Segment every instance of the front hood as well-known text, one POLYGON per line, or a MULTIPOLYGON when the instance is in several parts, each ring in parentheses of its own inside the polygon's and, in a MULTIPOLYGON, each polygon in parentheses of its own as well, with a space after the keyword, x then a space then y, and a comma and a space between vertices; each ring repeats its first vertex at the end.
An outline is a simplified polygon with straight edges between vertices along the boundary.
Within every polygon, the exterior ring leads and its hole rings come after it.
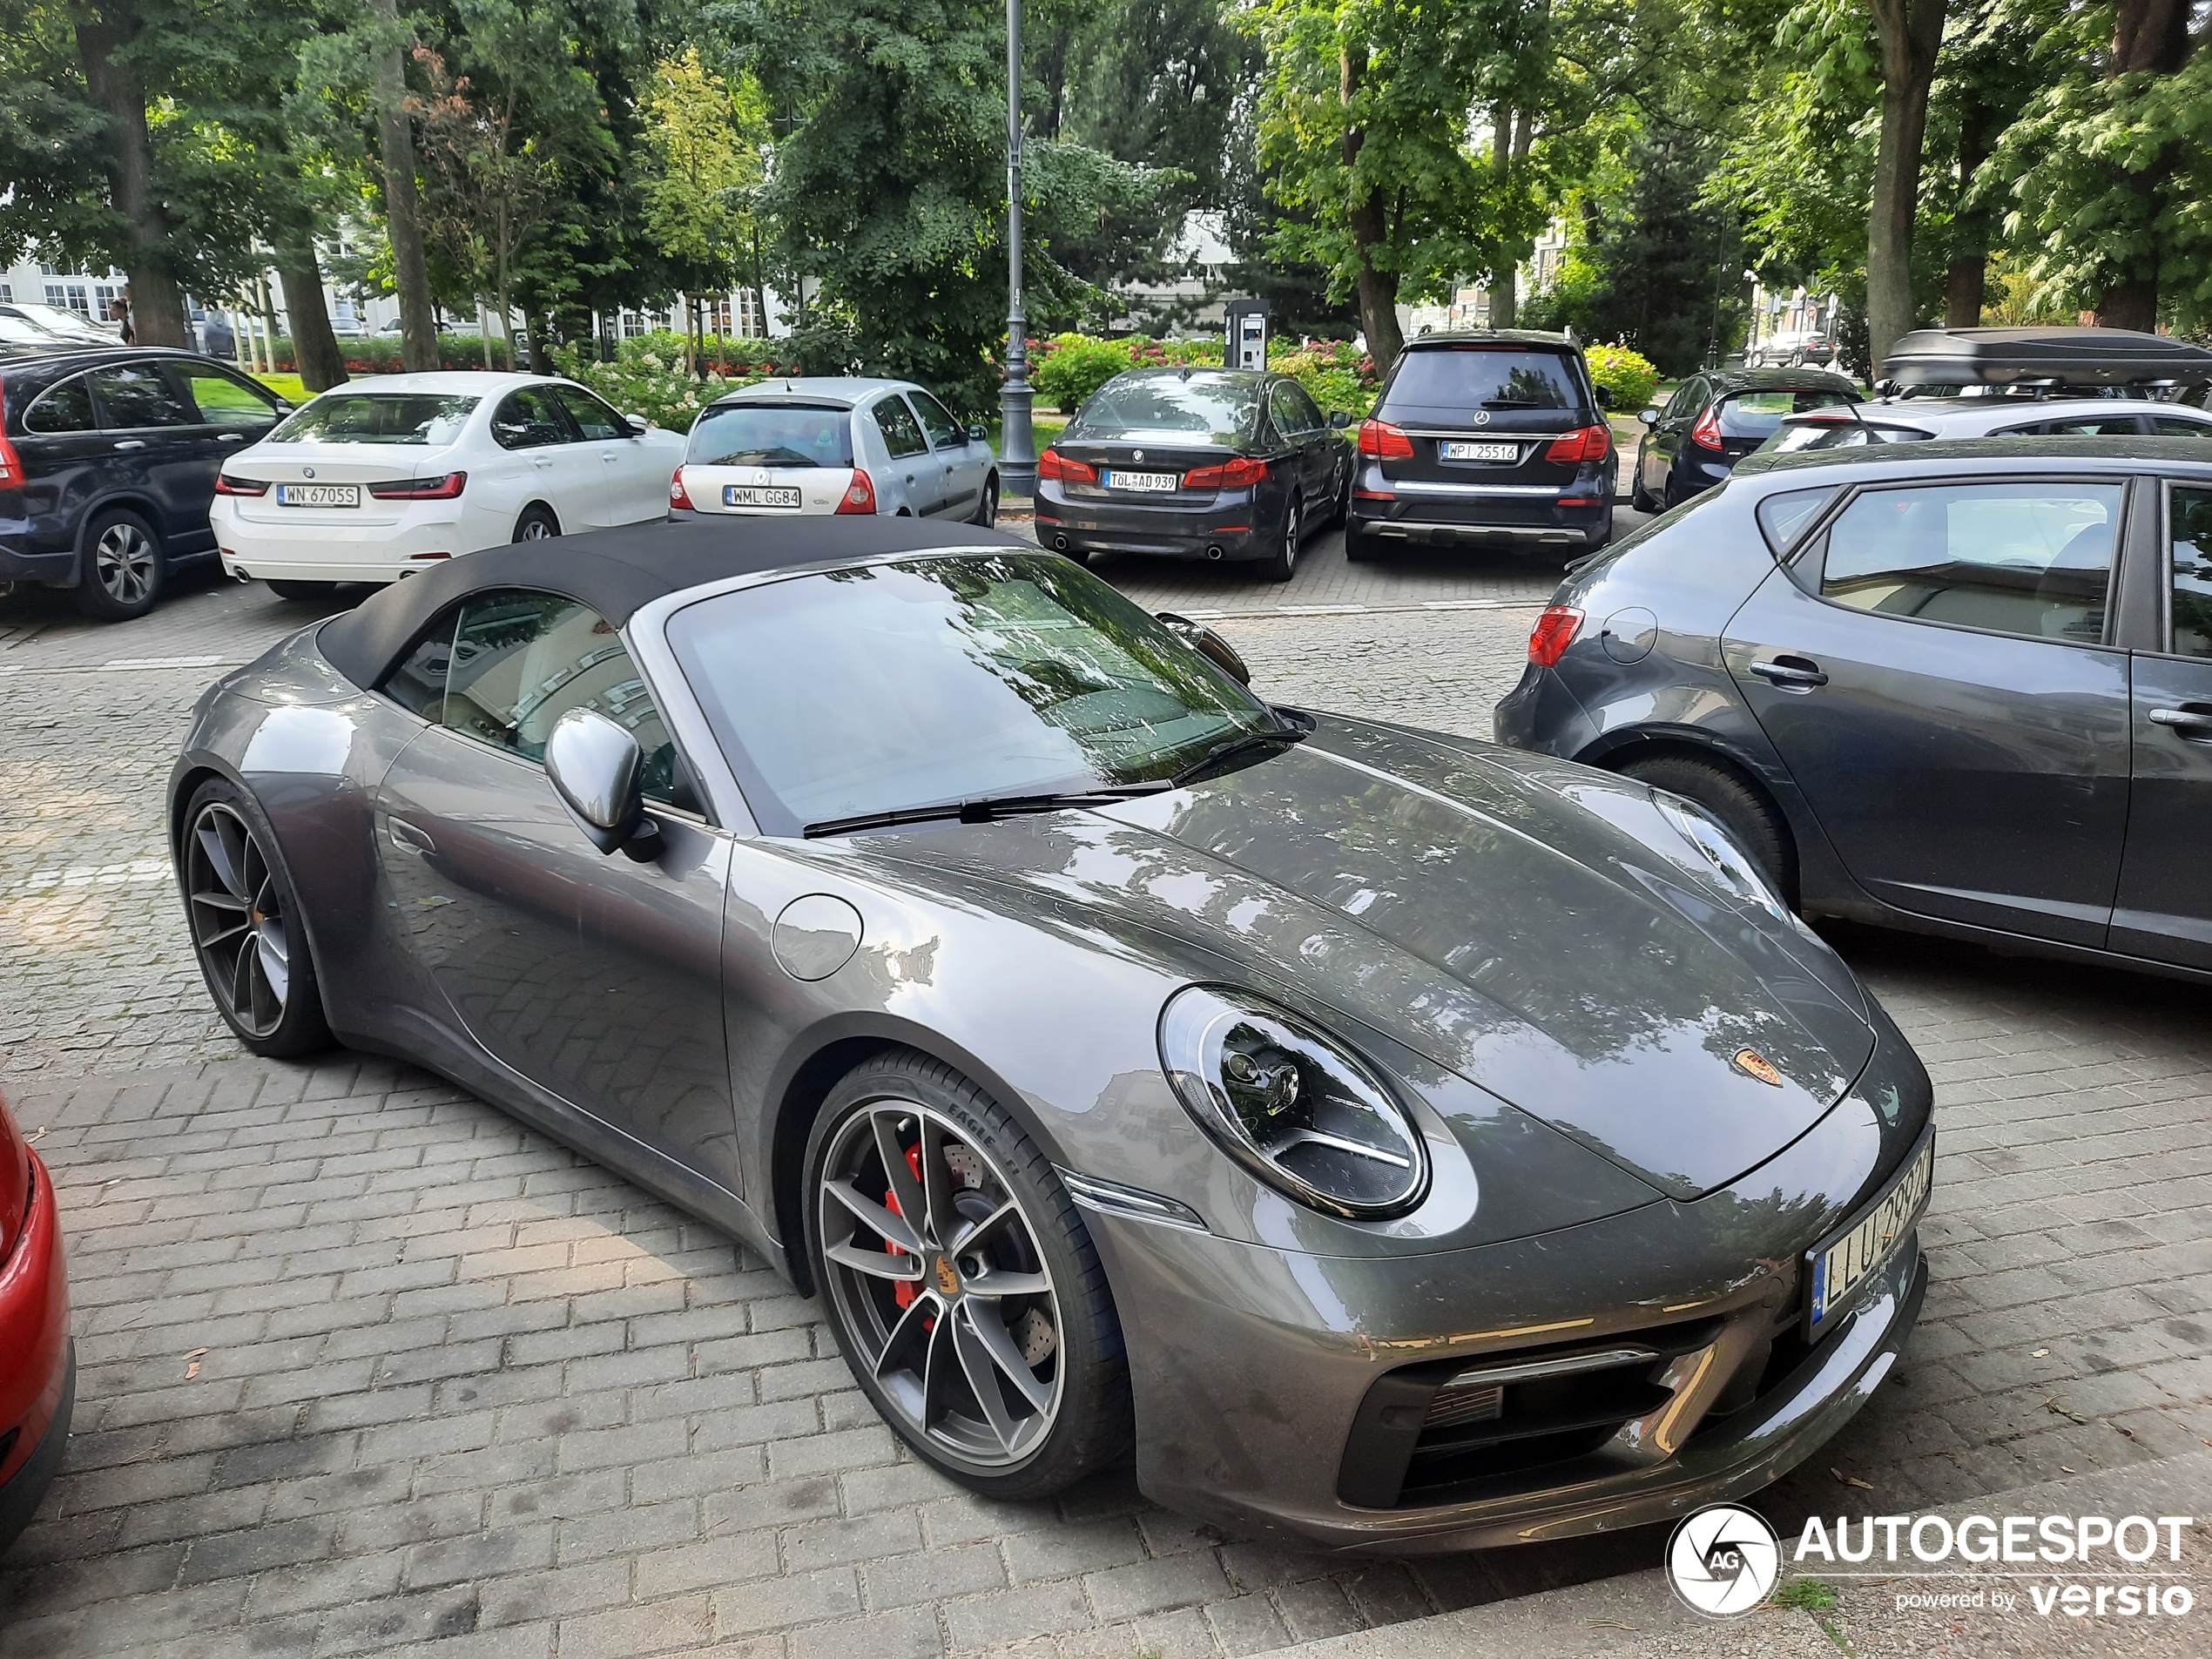
POLYGON ((1130 921, 1228 961, 1231 974, 1366 1023, 1552 1126, 1672 1197, 1687 1199, 1726 1185, 1798 1137, 1837 1102, 1870 1056, 1874 1038, 1848 973, 1819 944, 1696 879, 1686 848, 1670 854, 1644 840, 1671 837, 1641 784, 1366 723, 1326 717, 1307 742, 1201 786, 1109 808, 901 836, 883 853, 1071 897, 1097 919, 1130 921), (1771 1063, 1781 1082, 1763 1082, 1733 1062, 1746 1049, 1771 1063))

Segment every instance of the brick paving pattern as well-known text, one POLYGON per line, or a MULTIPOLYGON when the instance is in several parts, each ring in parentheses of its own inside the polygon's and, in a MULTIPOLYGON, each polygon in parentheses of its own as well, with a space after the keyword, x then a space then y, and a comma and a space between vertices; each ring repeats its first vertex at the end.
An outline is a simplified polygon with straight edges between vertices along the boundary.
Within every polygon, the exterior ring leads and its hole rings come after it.
MULTIPOLYGON (((39 1519, 0 1565, 0 1656, 558 1655, 705 1652, 761 1659, 1013 1651, 1026 1656, 1242 1655, 1652 1563, 1659 1547, 1648 1533, 1467 1557, 1348 1563, 1226 1539, 1150 1507, 1116 1474, 1045 1506, 980 1501, 904 1455, 853 1388, 813 1305, 731 1243, 439 1080, 392 1062, 338 1054, 309 1066, 252 1060, 216 1038, 160 860, 159 788, 188 708, 212 669, 98 664, 245 658, 309 615, 253 589, 180 601, 125 629, 81 629, 44 600, 0 602, 0 1076, 55 1174, 71 1247, 81 1393, 67 1466, 39 1519)), ((2212 1044, 2195 989, 1856 932, 1838 937, 1930 1062, 1946 1139, 1927 1238, 1935 1284, 1905 1364, 1846 1433, 1760 1502, 1770 1514, 1898 1512, 2191 1449, 2212 1432, 2212 1044)), ((1275 696, 1480 732, 1554 576, 1492 563, 1450 577, 1494 583, 1498 609, 1232 617, 1222 624, 1275 696)), ((1212 606, 1109 565, 1145 604, 1251 611, 1225 582, 1212 606)), ((1426 604, 1436 571, 1410 569, 1373 604, 1426 604)))

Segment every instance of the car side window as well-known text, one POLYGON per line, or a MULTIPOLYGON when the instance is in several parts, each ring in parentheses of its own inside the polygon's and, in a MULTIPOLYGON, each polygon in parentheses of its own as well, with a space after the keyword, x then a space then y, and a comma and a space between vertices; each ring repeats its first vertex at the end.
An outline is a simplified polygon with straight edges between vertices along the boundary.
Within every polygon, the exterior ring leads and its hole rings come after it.
POLYGON ((273 425, 282 414, 276 397, 266 388, 222 369, 202 364, 180 362, 173 366, 192 399, 203 422, 228 430, 263 430, 273 425))
POLYGON ((2006 433, 1992 435, 2064 435, 2074 436, 2139 435, 2141 430, 2137 415, 2128 415, 2059 420, 2006 429, 2006 433))
POLYGON ((33 435, 62 435, 94 431, 98 426, 87 375, 80 374, 62 381, 38 395, 24 415, 24 431, 33 435))
POLYGON ((1704 401, 1704 381, 1695 377, 1680 387, 1665 408, 1662 418, 1671 420, 1686 417, 1701 408, 1704 401))
POLYGON ((2153 418, 2152 431, 2158 435, 2173 435, 2212 439, 2212 421, 2186 419, 2177 416, 2161 415, 2153 418))
POLYGON ((502 590, 475 596, 462 604, 452 637, 444 691, 428 719, 527 759, 542 762, 546 740, 562 715, 577 707, 597 711, 632 732, 644 754, 640 786, 648 799, 695 811, 695 799, 682 774, 672 737, 614 627, 586 607, 562 596, 528 590, 502 590))
POLYGON ((1270 395, 1271 411, 1279 431, 1286 436, 1302 436, 1319 428, 1324 423, 1317 408, 1303 388, 1293 382, 1279 381, 1272 388, 1270 395))
POLYGON ((524 387, 509 393, 501 402, 492 416, 491 430, 495 442, 504 449, 517 450, 563 444, 575 441, 566 419, 549 387, 524 387))
POLYGON ((199 424, 195 412, 186 405, 157 363, 117 365, 91 372, 90 377, 108 428, 124 429, 186 427, 199 424))
POLYGON ((574 386, 558 386, 551 388, 587 442, 625 438, 631 435, 626 421, 611 408, 590 392, 574 386))
POLYGON ((965 431, 937 400, 926 392, 917 390, 907 394, 907 399, 924 428, 932 444, 940 450, 963 448, 968 441, 965 431))
POLYGON ((2212 489, 2175 488, 2171 493, 2169 512, 2172 570, 2170 650, 2177 654, 2196 658, 2212 658, 2212 489))
POLYGON ((871 410, 891 458, 899 459, 927 453, 928 444, 918 422, 902 399, 894 395, 881 399, 871 410))
POLYGON ((381 689, 387 697, 416 716, 435 723, 438 722, 454 649, 457 611, 449 609, 417 637, 398 664, 388 675, 381 689))
POLYGON ((1927 484, 1866 491, 1844 508, 1829 529, 1819 592, 1833 603, 1885 616, 1966 626, 2027 637, 2094 644, 2102 640, 2123 486, 2121 482, 1927 484))

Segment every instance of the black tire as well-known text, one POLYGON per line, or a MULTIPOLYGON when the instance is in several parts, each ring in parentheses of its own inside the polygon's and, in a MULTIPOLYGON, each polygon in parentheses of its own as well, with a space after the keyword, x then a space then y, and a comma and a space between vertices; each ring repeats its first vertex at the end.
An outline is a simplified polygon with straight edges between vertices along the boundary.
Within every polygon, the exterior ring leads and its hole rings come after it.
POLYGON ((285 600, 317 602, 326 600, 335 594, 340 584, 334 582, 286 580, 271 580, 266 584, 275 596, 285 600))
POLYGON ((1346 469, 1343 475, 1337 479, 1331 513, 1326 523, 1325 528, 1341 528, 1348 525, 1352 478, 1351 469, 1346 469))
POLYGON ((1608 500, 1602 524, 1588 543, 1587 550, 1593 553, 1608 546, 1615 534, 1615 505, 1608 500))
POLYGON ((1794 910, 1798 896, 1797 860, 1793 840, 1785 821, 1766 797, 1726 764, 1679 752, 1628 760, 1617 769, 1622 774, 1692 800, 1719 820, 1764 872, 1776 890, 1794 910))
POLYGON ((1643 449, 1640 445, 1631 481, 1630 504, 1634 509, 1641 513, 1652 514, 1661 510, 1658 502, 1647 491, 1643 483, 1643 449))
POLYGON ((1282 535, 1276 551, 1260 563, 1260 574, 1268 581, 1278 583, 1288 582, 1295 574, 1304 536, 1304 522, 1300 505, 1294 492, 1287 509, 1282 535))
POLYGON ((1379 556, 1380 549, 1376 539, 1366 535, 1347 522, 1344 533, 1344 548, 1347 563, 1371 563, 1379 556))
POLYGON ((972 522, 980 527, 995 528, 1000 497, 1000 482, 996 473, 992 473, 987 477, 977 509, 972 522))
POLYGON ((947 1065, 907 1049, 890 1049, 857 1067, 830 1090, 808 1136, 802 1195, 807 1256, 823 1308, 860 1388, 919 1457, 965 1487, 1009 1501, 1045 1498, 1127 1454, 1134 1431, 1123 1340, 1105 1274, 1082 1218, 1043 1154, 995 1100, 947 1065), (916 1209, 954 1217, 948 1251, 934 1220, 907 1234, 921 1250, 887 1249, 889 1232, 872 1231, 860 1211, 871 1209, 888 1230, 916 1209), (1008 1212, 980 1250, 964 1248, 960 1229, 1008 1212), (979 1291, 975 1287, 1000 1279, 1044 1284, 1042 1293, 979 1291), (911 1156, 894 1179, 881 1151, 886 1136, 911 1156), (891 1266, 917 1258, 914 1273, 900 1280, 853 1263, 891 1266), (969 1379, 974 1366, 998 1395, 995 1417, 969 1379), (825 1218, 846 1231, 833 1261, 825 1243, 825 1218), (1014 1363, 983 1364, 978 1353, 1007 1354, 1014 1363), (1033 1399, 1029 1384, 1049 1392, 1049 1407, 1033 1399))
POLYGON ((562 533, 558 519, 550 508, 542 503, 532 503, 518 516, 510 541, 516 543, 558 537, 562 533))
POLYGON ((267 820, 253 795, 226 779, 202 783, 187 802, 177 866, 196 958, 219 1012, 241 1043, 256 1055, 280 1058, 323 1049, 332 1044, 298 897, 267 820))
POLYGON ((78 594, 80 609, 94 620, 125 621, 146 614, 158 603, 165 583, 167 562, 159 535, 142 515, 127 509, 111 509, 94 516, 83 532, 84 553, 78 594))

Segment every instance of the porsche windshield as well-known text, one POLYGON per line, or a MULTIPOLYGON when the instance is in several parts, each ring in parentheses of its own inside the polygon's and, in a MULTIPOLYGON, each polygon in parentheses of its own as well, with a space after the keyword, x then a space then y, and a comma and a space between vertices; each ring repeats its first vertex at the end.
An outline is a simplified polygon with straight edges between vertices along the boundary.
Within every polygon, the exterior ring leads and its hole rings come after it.
POLYGON ((676 613, 666 633, 764 831, 794 835, 808 824, 995 795, 1054 792, 1170 778, 1225 742, 1280 726, 1266 705, 1118 592, 1079 567, 1046 553, 921 557, 794 577, 705 599, 676 613))

